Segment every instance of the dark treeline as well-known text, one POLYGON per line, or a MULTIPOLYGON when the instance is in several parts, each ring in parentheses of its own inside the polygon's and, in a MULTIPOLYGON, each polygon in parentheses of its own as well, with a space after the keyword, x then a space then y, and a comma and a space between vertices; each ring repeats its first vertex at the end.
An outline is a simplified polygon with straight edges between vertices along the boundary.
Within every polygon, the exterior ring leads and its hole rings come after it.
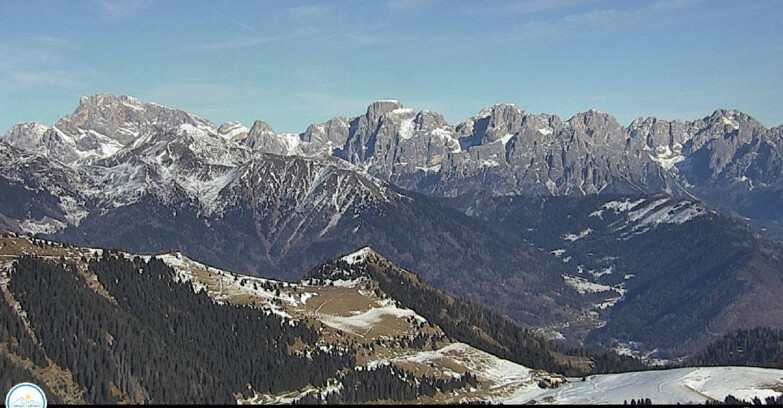
POLYGON ((330 391, 323 396, 320 392, 309 393, 293 403, 306 405, 319 404, 363 403, 377 400, 398 402, 415 400, 424 397, 433 397, 437 392, 448 393, 454 390, 468 386, 477 387, 478 382, 475 375, 466 373, 461 376, 447 380, 425 376, 418 378, 408 371, 391 365, 386 366, 380 366, 370 369, 357 369, 346 372, 339 377, 343 388, 339 391, 330 391))
MULTIPOLYGON (((568 347, 560 343, 554 342, 549 344, 552 349, 564 355, 574 357, 585 357, 590 359, 591 363, 591 369, 589 374, 607 374, 646 370, 652 369, 643 364, 640 360, 627 356, 622 356, 612 351, 601 351, 586 347, 568 347)), ((576 371, 566 372, 563 374, 578 376, 587 374, 578 374, 582 371, 576 371)))
MULTIPOLYGON (((288 352, 288 346, 299 340, 310 345, 315 344, 318 334, 304 324, 288 321, 259 309, 215 304, 205 293, 194 294, 190 286, 173 282, 173 270, 161 261, 154 259, 147 262, 138 257, 131 260, 109 255, 107 250, 101 259, 89 260, 89 267, 115 300, 116 304, 87 287, 74 266, 24 256, 16 262, 9 288, 21 304, 46 354, 57 364, 69 370, 78 384, 83 387, 87 401, 94 403, 114 403, 126 396, 152 403, 235 403, 237 392, 250 396, 250 389, 270 393, 302 388, 308 385, 321 386, 343 368, 355 366, 354 354, 334 354, 315 349, 307 356, 288 352)), ((25 337, 16 328, 13 336, 25 337)))
POLYGON ((36 365, 43 368, 47 367, 48 363, 43 352, 35 343, 30 335, 25 328, 22 320, 8 303, 0 296, 0 344, 5 344, 9 352, 22 358, 30 360, 36 365))
POLYGON ((354 277, 365 275, 374 280, 385 294, 400 302, 402 306, 413 310, 441 328, 448 336, 500 357, 529 367, 576 376, 588 374, 642 370, 646 367, 638 360, 608 352, 598 352, 584 348, 567 350, 574 356, 590 357, 593 363, 589 371, 570 364, 559 364, 553 354, 558 351, 554 346, 539 336, 483 305, 447 296, 441 291, 421 282, 417 276, 398 269, 384 259, 378 263, 360 263, 350 264, 342 260, 336 260, 314 268, 306 274, 306 278, 317 280, 354 277))
POLYGON ((46 396, 48 404, 63 404, 63 401, 44 384, 40 381, 27 369, 13 363, 5 353, 0 352, 0 391, 4 393, 9 391, 17 384, 24 382, 34 383, 40 387, 46 396))
POLYGON ((757 405, 783 405, 783 395, 778 396, 776 397, 772 396, 768 396, 763 400, 758 397, 755 397, 750 401, 745 400, 737 398, 732 395, 727 395, 723 401, 706 401, 705 405, 740 405, 744 406, 757 405))
MULTIPOLYGON (((39 385, 47 396, 54 395, 45 385, 36 379, 28 369, 13 363, 6 352, 16 356, 21 359, 30 361, 36 366, 43 368, 49 367, 44 353, 35 343, 29 333, 25 330, 24 323, 2 296, 0 294, 0 388, 1 392, 7 392, 15 385, 22 382, 30 382, 39 385)), ((55 396, 48 402, 53 403, 63 403, 60 399, 55 396)))
POLYGON ((739 330, 726 334, 722 338, 708 346, 702 351, 687 360, 687 365, 694 366, 715 366, 732 365, 774 368, 783 368, 783 330, 761 327, 748 330, 739 330))

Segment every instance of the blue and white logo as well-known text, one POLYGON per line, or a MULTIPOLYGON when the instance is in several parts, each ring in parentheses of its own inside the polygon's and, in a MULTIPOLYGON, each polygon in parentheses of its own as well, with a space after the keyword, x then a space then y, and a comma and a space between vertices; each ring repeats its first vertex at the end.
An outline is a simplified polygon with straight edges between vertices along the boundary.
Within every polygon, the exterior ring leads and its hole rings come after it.
POLYGON ((30 383, 20 383, 13 387, 8 393, 5 400, 5 406, 8 408, 46 408, 47 404, 46 398, 41 388, 34 384, 30 383))

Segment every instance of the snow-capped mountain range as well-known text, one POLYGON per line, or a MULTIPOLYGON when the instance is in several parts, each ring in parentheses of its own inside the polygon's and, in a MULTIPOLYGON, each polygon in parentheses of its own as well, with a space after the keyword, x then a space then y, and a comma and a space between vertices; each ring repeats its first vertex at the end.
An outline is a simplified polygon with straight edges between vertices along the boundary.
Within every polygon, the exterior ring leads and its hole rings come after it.
MULTIPOLYGON (((41 181, 48 190, 56 190, 62 202, 60 206, 69 222, 77 226, 87 213, 90 206, 115 208, 130 205, 150 193, 168 205, 184 198, 196 201, 201 213, 209 215, 229 205, 229 189, 259 189, 253 185, 261 179, 258 173, 266 174, 275 159, 266 157, 265 150, 250 148, 262 135, 258 122, 251 131, 237 122, 227 123, 218 128, 211 122, 185 112, 123 96, 96 95, 83 98, 75 113, 61 119, 53 127, 31 122, 17 124, 3 136, 0 150, 6 156, 4 176, 22 182, 21 172, 30 168, 29 162, 39 160, 39 166, 52 166, 52 171, 40 171, 41 181), (57 181, 46 181, 58 173, 57 181), (49 159, 44 165, 37 156, 49 159)), ((388 190, 376 178, 353 176, 364 172, 342 161, 304 159, 287 163, 282 168, 281 180, 274 177, 270 186, 282 189, 298 189, 302 192, 311 192, 319 189, 334 176, 338 178, 342 175, 357 179, 358 183, 342 183, 354 187, 364 198, 355 197, 338 187, 330 204, 343 211, 345 202, 359 202, 374 194, 379 199, 388 199, 388 190), (299 176, 310 176, 303 178, 290 176, 289 169, 299 176)), ((59 228, 57 223, 42 221, 37 232, 54 232, 59 228)))
MULTIPOLYGON (((176 249, 216 266, 269 277, 289 278, 336 254, 370 245, 440 287, 461 296, 477 299, 528 325, 576 328, 574 336, 583 336, 608 319, 620 298, 634 297, 635 281, 659 282, 660 272, 676 277, 687 262, 663 264, 643 276, 637 272, 645 253, 666 256, 665 244, 627 257, 622 248, 638 251, 642 243, 676 243, 684 238, 694 241, 695 229, 708 227, 720 232, 708 238, 743 240, 752 262, 718 266, 726 280, 774 271, 780 262, 778 248, 771 244, 758 245, 752 234, 716 215, 715 209, 741 215, 773 230, 783 218, 783 127, 767 129, 744 113, 720 110, 694 123, 641 118, 624 129, 612 116, 592 109, 564 121, 555 115, 533 115, 507 103, 487 107, 466 121, 449 125, 442 115, 427 110, 416 112, 393 100, 374 101, 363 115, 311 125, 302 133, 276 133, 269 124, 257 120, 250 128, 239 122, 216 124, 183 111, 129 97, 100 94, 82 98, 77 109, 51 126, 32 122, 18 124, 3 135, 0 145, 0 228, 36 233, 82 245, 111 246, 144 253, 176 249), (535 220, 519 216, 545 204, 518 207, 489 199, 510 196, 596 199, 585 204, 551 205, 552 210, 586 211, 570 221, 557 212, 554 221, 569 224, 555 231, 539 231, 535 220), (776 253, 759 269, 765 250, 776 253), (614 274, 600 274, 614 264, 614 274)), ((713 258, 718 239, 693 248, 688 262, 713 258)), ((708 328, 720 332, 752 322, 778 322, 766 314, 740 323, 708 328)), ((694 295, 721 288, 722 281, 694 289, 694 295)), ((655 284, 647 289, 656 296, 672 289, 655 284)), ((646 334, 639 331, 629 334, 632 341, 646 334)), ((677 346, 669 336, 660 345, 677 346)), ((689 328, 704 335, 703 326, 689 328)))
MULTIPOLYGON (((220 267, 278 278, 290 278, 335 254, 371 244, 406 267, 414 267, 444 288, 464 296, 493 297, 536 320, 547 321, 554 317, 530 310, 562 304, 573 313, 578 313, 580 299, 571 298, 558 273, 544 273, 563 269, 558 261, 519 245, 451 208, 396 187, 371 175, 365 168, 329 155, 307 154, 286 156, 265 152, 261 147, 281 138, 259 121, 247 132, 238 122, 215 127, 213 123, 181 111, 125 97, 97 95, 81 99, 80 108, 50 128, 40 125, 20 125, 5 134, 0 145, 0 227, 44 235, 78 244, 115 247, 142 253, 178 249, 195 258, 220 267), (501 278, 499 272, 511 264, 526 265, 501 278), (528 303, 514 295, 523 292, 540 301, 528 303), (475 286, 462 286, 460 276, 483 283, 475 286), (502 279, 505 286, 499 293, 492 279, 502 279), (465 249, 483 247, 478 253, 465 249)), ((291 137, 303 152, 316 144, 291 137)), ((383 114, 371 107, 369 116, 377 121, 383 114)), ((325 140, 314 134, 311 140, 325 140)))
MULTIPOLYGON (((214 193, 215 186, 198 186, 227 176, 228 169, 249 161, 254 152, 304 156, 335 156, 399 187, 437 197, 452 197, 468 195, 578 195, 598 193, 668 193, 677 196, 694 196, 719 209, 774 226, 783 218, 783 213, 769 205, 783 198, 783 125, 769 130, 751 117, 735 110, 717 110, 710 116, 690 122, 640 118, 623 128, 611 115, 593 109, 563 121, 557 115, 531 114, 512 104, 499 104, 482 109, 478 114, 457 124, 448 124, 441 114, 427 110, 417 112, 392 99, 373 102, 364 114, 349 118, 340 117, 309 126, 303 133, 276 133, 269 124, 257 120, 250 128, 236 121, 217 126, 205 119, 153 103, 144 103, 132 97, 100 94, 82 98, 76 111, 51 126, 33 122, 19 123, 3 135, 3 143, 40 154, 76 169, 94 165, 112 167, 97 162, 114 156, 117 165, 130 158, 129 151, 144 162, 159 160, 166 167, 174 162, 164 160, 162 148, 178 137, 190 138, 182 147, 207 164, 210 170, 175 182, 190 195, 202 198, 214 193)), ((123 172, 122 177, 143 174, 123 172)))

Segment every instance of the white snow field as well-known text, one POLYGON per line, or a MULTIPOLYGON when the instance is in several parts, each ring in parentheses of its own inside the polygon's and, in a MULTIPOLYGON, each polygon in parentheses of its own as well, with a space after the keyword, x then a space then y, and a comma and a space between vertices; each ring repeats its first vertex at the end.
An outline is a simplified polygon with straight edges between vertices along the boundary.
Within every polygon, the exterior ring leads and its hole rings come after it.
POLYGON ((518 389, 509 398, 496 401, 506 404, 518 404, 532 402, 558 404, 622 404, 627 400, 642 398, 650 398, 653 404, 680 404, 695 403, 702 404, 711 399, 723 401, 730 394, 738 398, 750 401, 756 395, 763 401, 767 396, 779 396, 783 391, 783 370, 748 367, 697 367, 688 368, 630 373, 588 376, 584 382, 581 378, 570 378, 569 382, 556 389, 543 390, 526 387, 518 389))

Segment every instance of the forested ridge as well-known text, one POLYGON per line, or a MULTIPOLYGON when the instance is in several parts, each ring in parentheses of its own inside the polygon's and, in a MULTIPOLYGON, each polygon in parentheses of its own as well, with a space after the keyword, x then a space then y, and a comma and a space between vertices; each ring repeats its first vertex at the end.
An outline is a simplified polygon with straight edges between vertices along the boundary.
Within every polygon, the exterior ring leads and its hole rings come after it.
POLYGON ((698 353, 686 360, 688 366, 724 366, 728 365, 751 366, 771 368, 783 368, 783 330, 764 327, 759 327, 752 329, 738 330, 727 334, 698 353))
POLYGON ((27 256, 20 257, 13 267, 9 289, 20 303, 40 341, 40 346, 52 360, 72 373, 76 382, 83 387, 88 402, 115 403, 126 397, 135 401, 162 403, 232 403, 236 401, 235 393, 255 391, 272 393, 304 387, 308 384, 321 385, 340 370, 354 365, 353 355, 312 350, 307 356, 289 353, 287 346, 298 340, 313 346, 318 334, 310 328, 252 308, 216 304, 204 293, 194 294, 190 286, 174 283, 172 268, 154 258, 147 262, 138 257, 131 260, 104 252, 103 258, 89 260, 89 270, 95 274, 114 299, 107 299, 86 286, 74 266, 27 256))
MULTIPOLYGON (((25 324, 4 298, 1 302, 0 343, 9 350, 0 354, 0 384, 6 385, 26 381, 41 383, 29 372, 8 359, 13 355, 32 361, 39 367, 45 367, 48 359, 71 373, 88 403, 235 403, 238 398, 251 397, 256 393, 272 395, 285 391, 324 387, 338 379, 343 385, 324 395, 324 402, 366 402, 380 400, 404 401, 476 384, 476 377, 468 372, 457 379, 418 378, 392 365, 369 370, 357 368, 353 349, 333 349, 329 351, 316 347, 319 333, 306 324, 273 314, 266 310, 216 303, 202 291, 196 294, 190 284, 177 283, 174 271, 159 259, 128 258, 105 250, 102 255, 85 260, 89 272, 95 274, 108 295, 102 295, 88 286, 77 267, 61 259, 52 261, 32 256, 19 256, 9 273, 8 290, 24 311, 37 343, 25 329, 25 324), (298 351, 290 351, 295 343, 298 351)), ((45 389, 57 401, 57 394, 45 389)))
MULTIPOLYGON (((38 367, 45 368, 49 365, 45 355, 25 329, 23 321, 14 311, 8 303, 1 299, 0 300, 0 390, 9 390, 15 385, 21 382, 37 382, 30 370, 17 364, 12 360, 11 355, 15 356, 19 359, 28 360, 38 367)), ((62 403, 61 399, 44 384, 38 384, 47 396, 53 396, 49 399, 49 403, 62 403)))
MULTIPOLYGON (((382 364, 369 368, 356 367, 356 354, 352 348, 319 348, 319 332, 302 321, 286 319, 267 310, 216 302, 203 291, 195 293, 190 283, 181 283, 172 267, 154 257, 134 257, 111 251, 98 251, 99 255, 83 257, 77 265, 64 258, 22 255, 10 264, 0 300, 0 385, 7 388, 24 381, 40 384, 51 402, 65 402, 63 389, 42 383, 40 369, 50 367, 66 371, 79 391, 78 399, 91 403, 234 403, 239 399, 294 391, 295 403, 349 403, 422 401, 439 393, 448 394, 461 389, 481 388, 475 375, 469 372, 450 379, 416 375, 399 366, 382 364), (87 284, 87 275, 94 275, 104 292, 87 284)), ((442 329, 446 336, 522 365, 573 376, 645 369, 638 360, 588 348, 568 348, 546 340, 483 305, 450 296, 370 251, 367 262, 331 261, 311 270, 306 276, 311 282, 327 284, 328 279, 351 279, 362 276, 373 281, 377 296, 393 298, 399 306, 411 309, 442 329), (588 360, 589 366, 570 363, 577 360, 588 360)), ((783 331, 764 328, 731 332, 687 362, 691 365, 747 365, 782 368, 783 331)), ((428 336, 414 336, 407 346, 419 349, 434 341, 428 336)))
POLYGON ((360 369, 349 371, 339 376, 341 387, 340 391, 329 391, 324 395, 318 392, 312 392, 293 402, 297 404, 326 404, 363 403, 377 400, 399 402, 417 400, 423 397, 432 397, 438 392, 450 393, 454 390, 468 386, 477 387, 478 382, 476 376, 469 373, 447 380, 425 376, 418 378, 408 371, 391 365, 387 365, 366 369, 360 369))
POLYGON ((366 262, 350 263, 339 258, 312 269, 305 275, 306 279, 320 280, 353 278, 367 276, 378 284, 378 289, 399 302, 402 307, 412 309, 432 323, 437 325, 450 337, 505 359, 530 367, 568 375, 580 376, 590 374, 644 370, 645 366, 639 361, 626 356, 620 356, 612 352, 599 352, 586 348, 574 348, 564 349, 554 345, 502 315, 478 303, 453 297, 424 283, 413 273, 406 271, 383 259, 366 262), (574 357, 590 358, 590 369, 567 363, 563 364, 555 359, 555 354, 564 354, 574 357))

